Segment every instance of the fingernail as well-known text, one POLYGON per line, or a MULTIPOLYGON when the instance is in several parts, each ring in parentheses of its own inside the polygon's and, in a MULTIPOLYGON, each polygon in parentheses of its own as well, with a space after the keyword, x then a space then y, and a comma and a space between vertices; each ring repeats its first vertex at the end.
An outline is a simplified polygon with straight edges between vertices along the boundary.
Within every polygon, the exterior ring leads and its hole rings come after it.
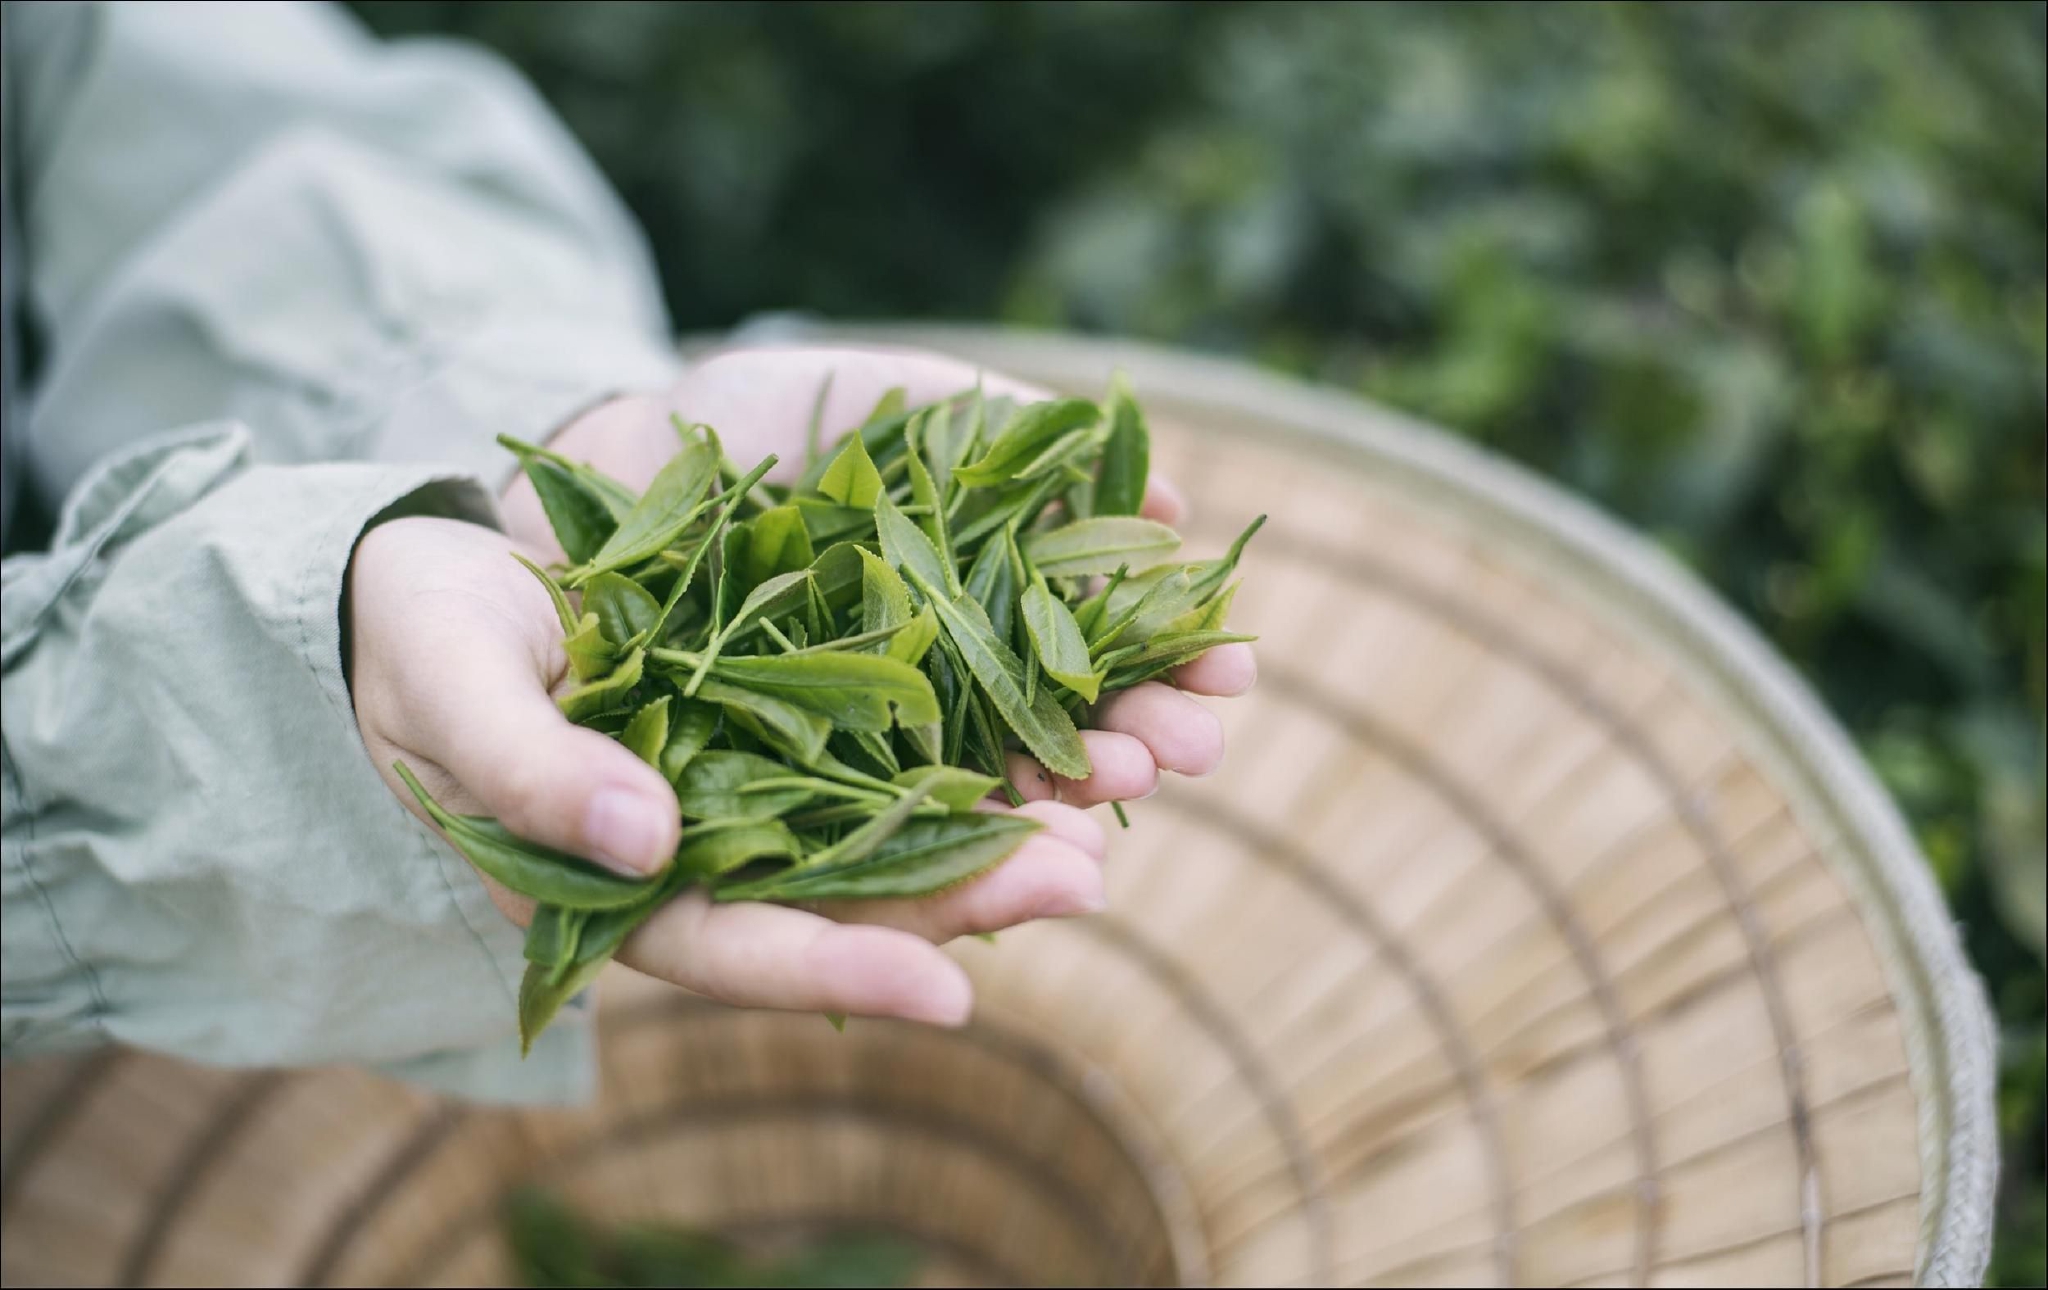
POLYGON ((665 809, 637 793, 617 788, 607 788, 595 793, 587 808, 585 837, 595 859, 613 869, 632 874, 644 874, 661 867, 670 826, 665 809))

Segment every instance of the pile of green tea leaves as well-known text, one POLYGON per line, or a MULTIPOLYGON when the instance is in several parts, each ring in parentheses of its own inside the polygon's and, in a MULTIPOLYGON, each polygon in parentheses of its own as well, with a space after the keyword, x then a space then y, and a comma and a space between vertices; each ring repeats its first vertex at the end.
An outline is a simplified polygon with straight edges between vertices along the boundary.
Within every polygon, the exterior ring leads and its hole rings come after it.
POLYGON ((821 1236, 775 1258, 750 1253, 726 1238, 678 1226, 637 1224, 606 1229, 545 1192, 529 1189, 515 1192, 505 1205, 504 1224, 510 1251, 522 1284, 540 1290, 551 1287, 775 1287, 784 1290, 821 1290, 828 1287, 890 1287, 911 1285, 919 1270, 923 1254, 915 1245, 884 1233, 841 1232, 821 1236))
POLYGON ((701 884, 714 900, 809 901, 923 896, 968 880, 1009 856, 1038 825, 1024 816, 975 809, 998 788, 1022 801, 1006 777, 1006 748, 1019 747, 1057 776, 1080 779, 1091 771, 1079 730, 1101 697, 1158 676, 1219 644, 1252 639, 1225 630, 1237 561, 1260 516, 1219 560, 1177 563, 1178 534, 1139 514, 1149 470, 1150 440, 1140 408, 1119 383, 1104 402, 1065 398, 1020 405, 974 391, 914 409, 894 390, 831 451, 820 451, 814 414, 808 464, 794 487, 763 483, 774 457, 742 471, 710 427, 677 424, 681 449, 641 494, 559 454, 506 438, 534 485, 569 563, 551 570, 527 565, 552 597, 577 685, 558 700, 569 719, 612 736, 661 772, 676 789, 684 827, 673 865, 651 880, 634 880, 518 838, 494 820, 446 812, 401 764, 397 770, 452 842, 486 875, 539 903, 528 933, 518 1020, 527 1046, 565 1001, 589 984, 632 930, 678 893, 701 884))

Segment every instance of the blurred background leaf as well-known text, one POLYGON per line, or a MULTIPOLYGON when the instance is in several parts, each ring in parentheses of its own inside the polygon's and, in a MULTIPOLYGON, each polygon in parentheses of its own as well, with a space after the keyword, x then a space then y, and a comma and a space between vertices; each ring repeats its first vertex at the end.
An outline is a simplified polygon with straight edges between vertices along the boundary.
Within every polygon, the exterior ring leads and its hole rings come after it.
POLYGON ((2006 1028, 2004 1192, 1995 1282, 2043 1283, 2043 724, 2048 594, 2043 431, 2048 308, 2044 271, 2044 8, 2041 4, 1400 6, 949 3, 937 4, 357 4, 378 31, 481 39, 523 67, 594 154, 645 224, 680 328, 724 328, 760 311, 798 309, 847 318, 956 317, 1124 333, 1229 353, 1358 390, 1461 431, 1600 501, 1679 554, 1764 629, 1838 712, 1905 809, 1956 912, 2006 1028))
POLYGON ((752 1287, 761 1290, 830 1290, 837 1287, 899 1287, 913 1285, 925 1260, 917 1244, 885 1232, 829 1231, 795 1243, 784 1240, 773 1250, 752 1249, 714 1234, 663 1224, 606 1224, 540 1188, 521 1188, 507 1196, 501 1216, 508 1252, 523 1284, 537 1290, 555 1287, 752 1287))

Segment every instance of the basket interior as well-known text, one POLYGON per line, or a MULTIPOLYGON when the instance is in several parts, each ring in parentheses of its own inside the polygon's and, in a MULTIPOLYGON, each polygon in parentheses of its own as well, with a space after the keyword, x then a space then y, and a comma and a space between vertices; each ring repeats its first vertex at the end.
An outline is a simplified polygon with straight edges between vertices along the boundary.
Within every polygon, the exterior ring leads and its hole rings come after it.
POLYGON ((6 1080, 5 1272, 9 1283, 476 1284, 510 1275, 493 1217, 506 1189, 539 1178, 610 1217, 675 1220, 768 1239, 827 1228, 886 1227, 925 1245, 931 1284, 1907 1284, 1922 1228, 1921 1108, 1896 996, 1849 882, 1846 846, 1704 662, 1632 624, 1624 607, 1561 574, 1552 554, 1403 490, 1364 461, 1184 416, 1157 427, 1158 457, 1196 501, 1190 546, 1211 555, 1256 511, 1273 518, 1246 558, 1235 618, 1261 634, 1262 683, 1252 696, 1218 705, 1232 750, 1224 773, 1138 803, 1110 858, 1111 912, 956 946, 980 993, 976 1023, 957 1035, 858 1020, 841 1036, 816 1017, 736 1013, 621 974, 607 983, 605 1099, 587 1112, 464 1109, 358 1072, 225 1073, 127 1053, 24 1068, 6 1080))

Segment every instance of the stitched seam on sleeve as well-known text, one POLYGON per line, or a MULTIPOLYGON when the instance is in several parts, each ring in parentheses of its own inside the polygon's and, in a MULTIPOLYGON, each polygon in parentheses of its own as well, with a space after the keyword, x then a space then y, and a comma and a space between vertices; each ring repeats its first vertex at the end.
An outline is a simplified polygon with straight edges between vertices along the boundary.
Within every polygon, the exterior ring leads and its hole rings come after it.
POLYGON ((4 759, 7 788, 21 809, 20 827, 25 836, 16 857, 24 878, 42 906, 52 934, 65 960, 84 976, 92 1002, 92 1010, 85 1020, 87 1025, 107 1038, 105 1019, 110 1009, 96 970, 77 953, 65 934, 52 898, 36 874, 30 856, 35 840, 35 822, 26 791, 13 758, 9 756, 4 759))

